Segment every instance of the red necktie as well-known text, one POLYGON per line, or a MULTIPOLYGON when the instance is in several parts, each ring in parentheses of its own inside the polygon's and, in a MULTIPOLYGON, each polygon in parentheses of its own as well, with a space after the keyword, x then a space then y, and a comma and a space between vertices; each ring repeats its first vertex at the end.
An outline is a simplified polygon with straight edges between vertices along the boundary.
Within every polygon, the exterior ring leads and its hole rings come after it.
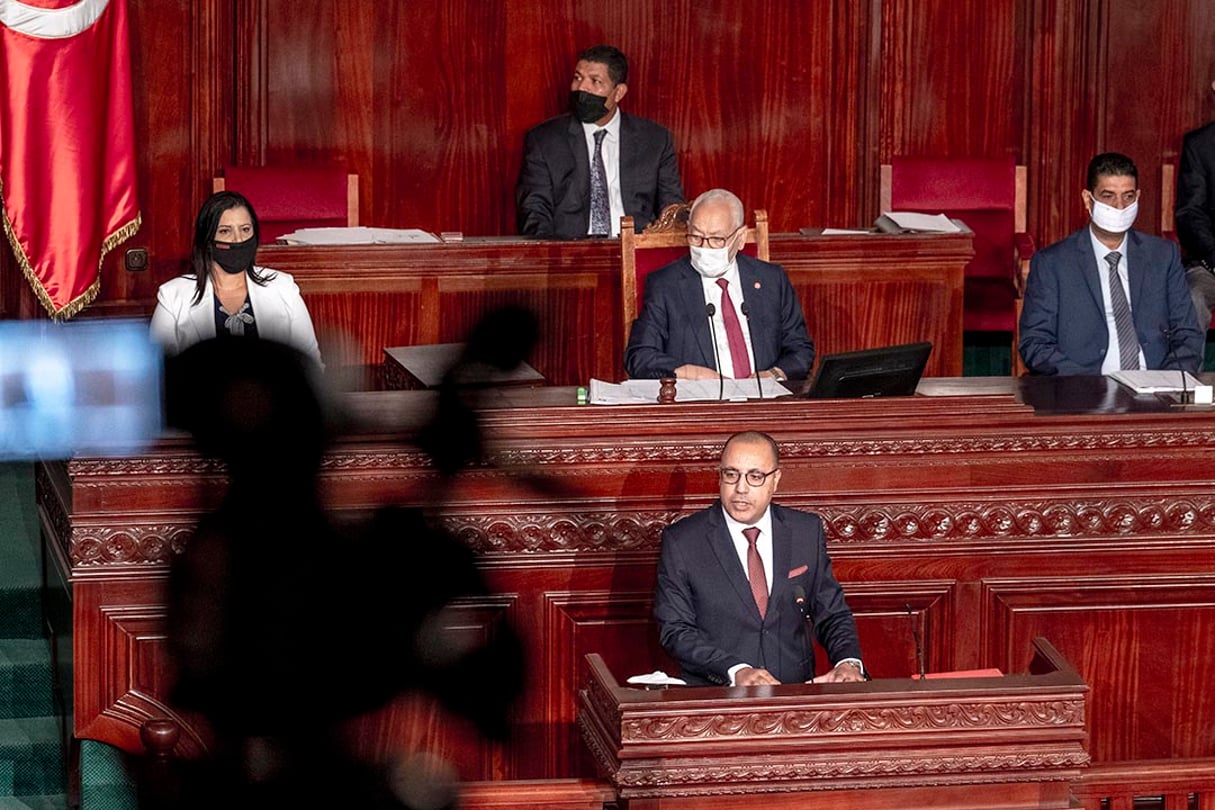
POLYGON ((748 543, 747 558, 749 579, 752 593, 762 620, 765 616, 769 597, 766 579, 761 559, 756 544, 761 530, 755 527, 749 527, 743 530, 743 534, 748 543))
POLYGON ((751 367, 747 349, 740 322, 731 298, 728 292, 728 283, 726 279, 720 277, 716 282, 722 291, 721 310, 729 349, 733 363, 735 380, 747 378, 751 375, 751 367))

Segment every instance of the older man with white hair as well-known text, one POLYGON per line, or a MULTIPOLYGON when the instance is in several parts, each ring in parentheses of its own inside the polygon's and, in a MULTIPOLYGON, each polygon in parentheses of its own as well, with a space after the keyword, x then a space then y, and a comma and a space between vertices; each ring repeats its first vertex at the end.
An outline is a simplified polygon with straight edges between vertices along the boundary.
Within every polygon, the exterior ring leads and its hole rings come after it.
POLYGON ((737 196, 724 189, 714 189, 701 194, 692 204, 688 227, 689 254, 647 276, 642 309, 631 330, 625 356, 626 372, 634 378, 716 379, 720 376, 737 379, 758 376, 780 379, 807 377, 815 354, 798 297, 782 267, 739 253, 745 241, 744 206, 737 196))

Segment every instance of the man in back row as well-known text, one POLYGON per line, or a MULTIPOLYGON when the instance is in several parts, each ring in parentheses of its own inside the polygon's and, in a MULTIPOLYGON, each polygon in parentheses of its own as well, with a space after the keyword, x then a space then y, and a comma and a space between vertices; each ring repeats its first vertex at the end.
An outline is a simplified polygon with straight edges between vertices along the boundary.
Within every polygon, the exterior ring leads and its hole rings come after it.
POLYGON ((759 375, 779 380, 806 377, 814 359, 814 347, 807 330, 800 301, 782 267, 741 254, 746 235, 743 204, 736 195, 724 189, 714 189, 701 194, 691 205, 688 227, 689 254, 645 277, 642 309, 631 328, 625 355, 626 372, 633 378, 717 379, 719 374, 736 379, 759 375))
POLYGON ((1196 372, 1201 362, 1205 334, 1199 329, 1176 244, 1132 229, 1138 210, 1137 168, 1129 158, 1116 152, 1094 156, 1087 169, 1087 187, 1080 194, 1091 220, 1089 226, 1036 253, 1032 259, 1020 324, 1019 350, 1029 369, 1037 374, 1092 375, 1139 369, 1179 369, 1196 372))
POLYGON ((616 48, 600 44, 579 54, 570 89, 570 113, 553 118, 531 129, 524 138, 524 158, 516 193, 519 233, 538 237, 567 239, 618 235, 620 216, 631 215, 639 232, 667 206, 684 200, 671 132, 651 121, 626 114, 618 105, 627 92, 628 65, 625 56, 616 48))

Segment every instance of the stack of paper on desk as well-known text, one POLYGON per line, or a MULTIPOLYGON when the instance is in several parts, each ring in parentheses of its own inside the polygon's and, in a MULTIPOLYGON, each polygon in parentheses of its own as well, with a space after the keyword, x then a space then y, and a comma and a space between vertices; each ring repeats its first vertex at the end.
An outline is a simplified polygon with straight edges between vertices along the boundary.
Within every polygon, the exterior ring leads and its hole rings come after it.
POLYGON ((960 228, 944 214, 931 215, 913 212, 883 212, 877 223, 878 230, 884 230, 882 220, 887 219, 894 223, 897 228, 906 231, 922 232, 959 233, 960 228))
POLYGON ((1107 376, 1140 394, 1194 392, 1194 403, 1207 404, 1212 403, 1212 387, 1204 384, 1190 373, 1174 370, 1124 370, 1111 373, 1107 376))
POLYGON ((434 234, 418 229, 399 229, 379 228, 356 226, 358 227, 326 227, 301 229, 279 237, 288 244, 302 245, 396 244, 427 243, 439 243, 440 241, 434 234))
MULTIPOLYGON (((676 402, 693 402, 727 400, 740 401, 761 398, 755 378, 738 380, 733 379, 717 380, 678 380, 676 387, 676 402)), ((589 404, 607 405, 618 404, 655 404, 657 400, 660 384, 660 380, 630 380, 617 384, 591 378, 589 389, 589 404)), ((762 399, 769 399, 792 395, 792 391, 774 379, 763 379, 762 384, 762 399)))

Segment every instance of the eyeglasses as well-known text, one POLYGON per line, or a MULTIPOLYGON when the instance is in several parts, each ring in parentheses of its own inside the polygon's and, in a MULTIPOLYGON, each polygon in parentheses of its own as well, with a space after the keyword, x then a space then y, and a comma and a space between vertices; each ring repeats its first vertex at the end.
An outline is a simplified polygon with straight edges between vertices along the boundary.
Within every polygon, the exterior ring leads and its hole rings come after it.
POLYGON ((749 470, 745 474, 738 470, 733 468, 721 468, 719 472, 722 482, 726 484, 735 484, 745 475, 746 480, 749 485, 757 487, 763 485, 769 477, 778 471, 779 467, 767 472, 763 472, 756 470, 749 470))
POLYGON ((718 249, 725 247, 728 241, 736 235, 743 226, 740 226, 729 234, 724 236, 707 236, 689 232, 687 235, 687 241, 690 246, 697 247, 708 246, 709 248, 718 249))

